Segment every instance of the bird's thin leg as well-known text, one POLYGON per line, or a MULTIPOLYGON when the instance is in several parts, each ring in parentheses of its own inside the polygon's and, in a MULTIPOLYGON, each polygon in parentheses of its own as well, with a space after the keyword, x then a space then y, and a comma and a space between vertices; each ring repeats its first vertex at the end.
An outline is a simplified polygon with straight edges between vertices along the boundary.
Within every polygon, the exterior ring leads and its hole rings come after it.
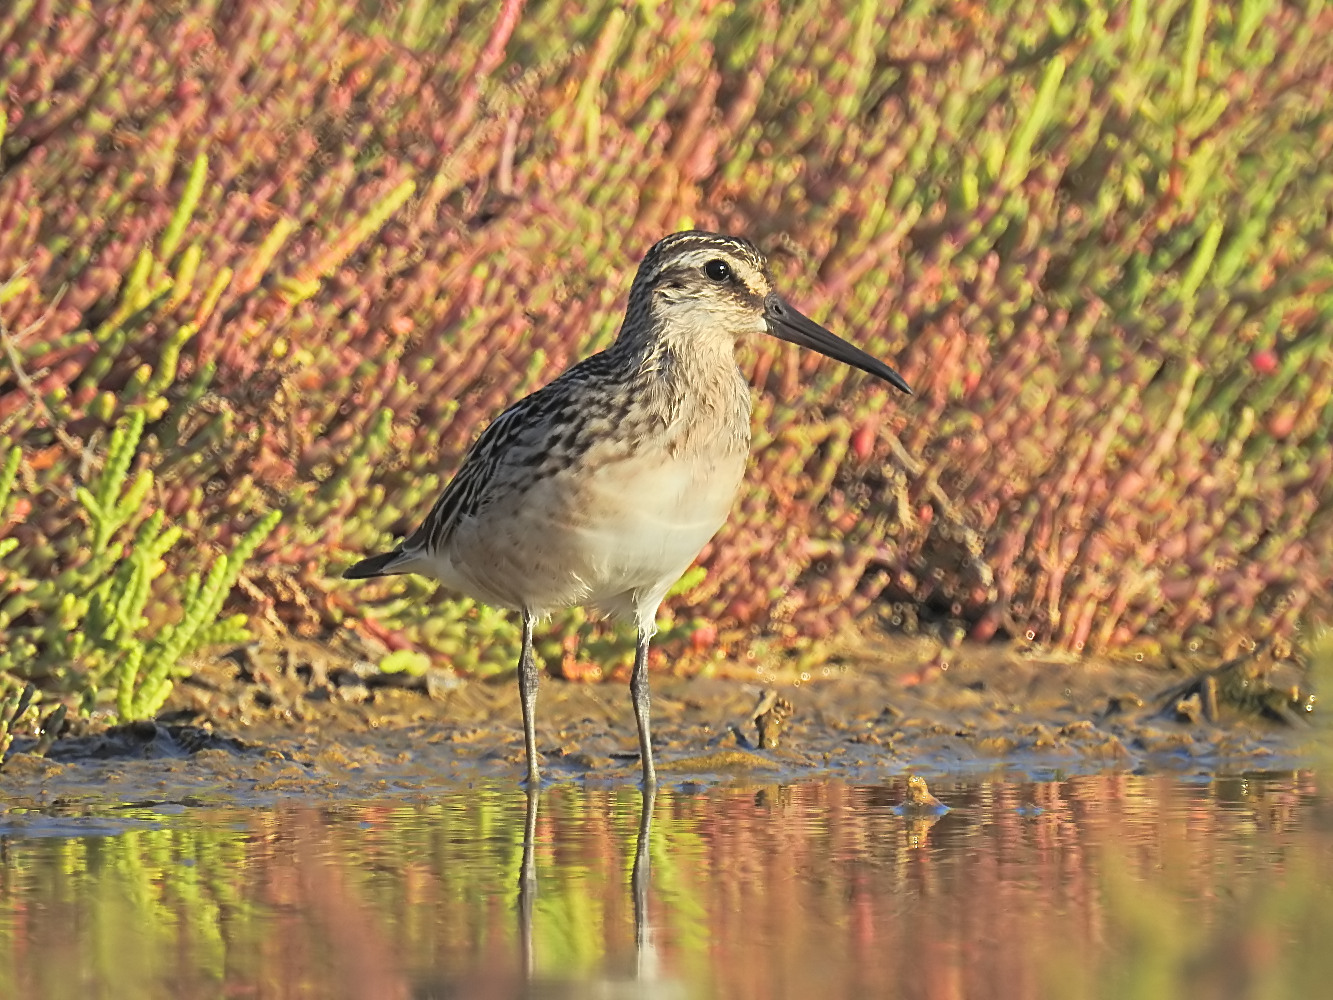
POLYGON ((533 648, 533 614, 525 608, 522 613, 522 643, 518 671, 518 677, 523 721, 527 768, 527 782, 532 789, 538 786, 539 780, 535 731, 535 715, 538 681, 538 671, 533 648))
POLYGON ((635 660, 630 681, 630 689, 634 706, 639 737, 643 781, 646 788, 655 785, 656 777, 651 744, 650 717, 650 693, 647 672, 649 647, 653 631, 640 625, 635 660))

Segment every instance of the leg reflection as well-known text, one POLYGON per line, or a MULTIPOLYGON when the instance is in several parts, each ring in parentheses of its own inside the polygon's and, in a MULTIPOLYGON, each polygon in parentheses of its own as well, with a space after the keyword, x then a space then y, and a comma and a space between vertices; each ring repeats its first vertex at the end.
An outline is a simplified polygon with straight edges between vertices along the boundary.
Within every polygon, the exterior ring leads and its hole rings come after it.
POLYGON ((534 973, 533 914, 537 885, 534 857, 538 808, 540 797, 540 782, 533 782, 526 789, 526 811, 522 857, 518 888, 518 914, 520 953, 523 966, 523 977, 530 981, 534 973))
MULTIPOLYGON (((656 788, 651 783, 643 788, 637 838, 631 877, 631 889, 635 927, 635 978, 641 985, 658 980, 660 962, 649 907, 651 854, 650 843, 656 788)), ((522 857, 518 880, 517 909, 519 947, 522 977, 527 982, 532 984, 535 974, 534 929, 534 914, 537 891, 537 877, 535 863, 536 829, 540 795, 539 787, 535 785, 526 789, 526 811, 522 857)), ((602 985, 624 981, 610 978, 601 981, 602 985)))
POLYGON ((649 911, 648 900, 651 878, 650 846, 652 817, 655 803, 656 785, 648 782, 642 789, 641 809, 636 851, 631 880, 635 920, 636 974, 640 982, 657 978, 659 963, 649 911))

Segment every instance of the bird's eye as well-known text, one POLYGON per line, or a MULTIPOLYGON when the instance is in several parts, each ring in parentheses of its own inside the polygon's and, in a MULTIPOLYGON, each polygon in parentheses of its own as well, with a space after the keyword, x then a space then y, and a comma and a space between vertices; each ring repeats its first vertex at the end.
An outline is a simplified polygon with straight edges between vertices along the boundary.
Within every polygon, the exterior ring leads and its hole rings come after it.
POLYGON ((730 278, 732 272, 730 266, 724 261, 720 259, 714 259, 707 262, 703 267, 704 272, 708 278, 716 282, 723 282, 730 278))

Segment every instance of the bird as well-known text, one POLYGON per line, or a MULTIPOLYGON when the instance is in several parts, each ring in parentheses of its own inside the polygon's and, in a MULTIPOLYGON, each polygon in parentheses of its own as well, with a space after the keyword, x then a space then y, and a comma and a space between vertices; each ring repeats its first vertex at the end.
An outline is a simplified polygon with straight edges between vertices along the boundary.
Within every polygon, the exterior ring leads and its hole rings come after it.
POLYGON ((737 346, 755 335, 768 335, 805 347, 879 378, 910 396, 912 390, 897 371, 805 316, 777 292, 766 256, 749 239, 692 229, 663 237, 644 254, 631 285, 624 317, 615 341, 501 412, 468 449, 460 466, 418 528, 390 550, 358 561, 341 574, 350 581, 409 573, 433 578, 453 591, 521 615, 521 646, 517 670, 529 788, 540 785, 535 719, 539 671, 533 649, 534 626, 556 610, 579 606, 637 629, 629 687, 637 726, 643 787, 657 783, 651 742, 648 656, 660 602, 727 519, 743 481, 751 435, 751 389, 736 361, 737 346))

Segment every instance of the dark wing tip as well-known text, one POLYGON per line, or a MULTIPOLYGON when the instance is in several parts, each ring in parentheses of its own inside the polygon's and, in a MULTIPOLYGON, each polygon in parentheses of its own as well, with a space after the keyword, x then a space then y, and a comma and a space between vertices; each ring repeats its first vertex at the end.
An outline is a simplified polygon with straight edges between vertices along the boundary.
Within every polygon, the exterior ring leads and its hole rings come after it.
POLYGON ((389 552, 383 553, 363 559, 344 570, 341 575, 343 579, 351 580, 366 579, 386 575, 395 575, 394 571, 385 572, 385 567, 397 559, 401 554, 401 550, 396 549, 389 552))

